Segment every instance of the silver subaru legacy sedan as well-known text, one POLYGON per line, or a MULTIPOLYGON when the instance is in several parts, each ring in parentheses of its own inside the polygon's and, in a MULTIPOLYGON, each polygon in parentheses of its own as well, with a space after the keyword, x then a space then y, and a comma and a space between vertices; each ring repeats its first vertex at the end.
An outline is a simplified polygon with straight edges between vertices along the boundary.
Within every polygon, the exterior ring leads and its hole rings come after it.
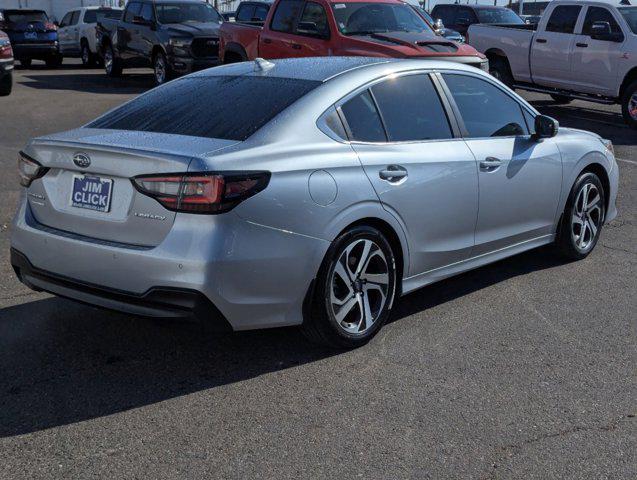
POLYGON ((330 57, 247 62, 219 67, 181 78, 142 95, 78 129, 32 140, 19 155, 19 172, 24 189, 11 234, 11 261, 19 279, 29 287, 95 305, 145 316, 197 318, 237 330, 296 325, 317 341, 344 348, 360 346, 380 330, 400 296, 442 279, 551 242, 568 258, 583 259, 594 249, 604 223, 616 217, 618 170, 611 143, 592 133, 560 127, 492 77, 472 67, 437 61, 330 57))

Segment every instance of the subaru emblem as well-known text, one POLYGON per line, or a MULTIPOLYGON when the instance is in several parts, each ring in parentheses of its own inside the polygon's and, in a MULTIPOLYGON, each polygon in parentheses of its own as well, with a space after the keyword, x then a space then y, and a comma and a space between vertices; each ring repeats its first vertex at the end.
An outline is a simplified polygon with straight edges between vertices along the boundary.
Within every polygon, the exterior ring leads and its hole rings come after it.
POLYGON ((73 161, 76 166, 80 168, 86 168, 90 166, 91 162, 90 157, 86 154, 82 153, 78 153, 73 156, 73 161))

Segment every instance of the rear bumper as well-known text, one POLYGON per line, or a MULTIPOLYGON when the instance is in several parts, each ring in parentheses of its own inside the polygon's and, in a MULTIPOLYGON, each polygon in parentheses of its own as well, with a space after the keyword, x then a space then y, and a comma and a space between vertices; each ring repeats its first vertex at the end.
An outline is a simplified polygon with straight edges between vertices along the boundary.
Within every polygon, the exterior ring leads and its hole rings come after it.
POLYGON ((12 72, 14 68, 14 62, 13 58, 9 58, 11 59, 0 59, 0 77, 1 77, 12 72))
POLYGON ((32 44, 17 44, 13 45, 14 57, 19 59, 22 58, 27 58, 44 59, 59 54, 59 49, 57 43, 34 43, 32 44))
POLYGON ((300 324, 303 320, 302 311, 303 302, 330 242, 247 222, 232 212, 220 216, 178 215, 169 234, 155 247, 138 247, 82 237, 39 225, 30 212, 27 199, 23 193, 19 209, 14 220, 11 239, 12 261, 20 279, 28 286, 101 307, 147 316, 176 317, 193 315, 199 318, 213 318, 220 312, 234 330, 242 330, 300 324))

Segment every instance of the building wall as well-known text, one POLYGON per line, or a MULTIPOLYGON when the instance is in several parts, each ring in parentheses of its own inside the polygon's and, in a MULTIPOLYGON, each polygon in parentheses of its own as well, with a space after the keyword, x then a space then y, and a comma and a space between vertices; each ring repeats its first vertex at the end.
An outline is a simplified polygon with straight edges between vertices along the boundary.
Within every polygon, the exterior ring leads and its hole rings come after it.
POLYGON ((45 10, 49 16, 59 21, 69 10, 84 6, 119 6, 120 0, 0 0, 0 6, 4 8, 13 8, 36 9, 45 10))

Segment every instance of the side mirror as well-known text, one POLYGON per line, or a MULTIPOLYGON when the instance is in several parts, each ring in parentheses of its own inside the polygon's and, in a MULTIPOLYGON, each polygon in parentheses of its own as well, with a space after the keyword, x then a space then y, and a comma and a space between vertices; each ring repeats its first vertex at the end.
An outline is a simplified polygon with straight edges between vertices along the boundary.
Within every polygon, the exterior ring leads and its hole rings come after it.
POLYGON ((323 36, 319 30, 317 24, 314 22, 299 22, 297 26, 297 32, 299 33, 316 36, 323 36))
POLYGON ((613 33, 609 22, 603 21, 596 21, 591 26, 590 35, 592 39, 597 40, 603 41, 607 41, 619 43, 623 42, 624 38, 623 34, 619 33, 613 33))
POLYGON ((559 122, 551 117, 543 115, 539 115, 535 117, 535 132, 534 136, 536 140, 555 137, 557 135, 559 128, 559 122))

